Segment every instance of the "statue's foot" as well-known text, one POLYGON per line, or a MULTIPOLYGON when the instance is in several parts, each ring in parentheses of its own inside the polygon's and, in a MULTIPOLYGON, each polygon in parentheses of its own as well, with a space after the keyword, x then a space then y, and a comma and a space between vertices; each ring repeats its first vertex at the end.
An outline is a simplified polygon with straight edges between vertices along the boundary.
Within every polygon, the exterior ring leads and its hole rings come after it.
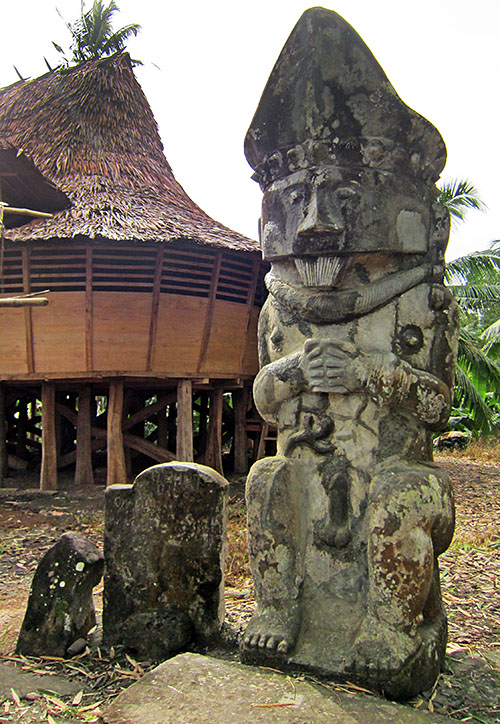
POLYGON ((299 615, 298 606, 284 606, 282 610, 278 610, 273 607, 267 607, 255 613, 246 628, 243 638, 244 647, 251 649, 277 653, 283 655, 287 654, 294 648, 299 626, 299 615))
POLYGON ((364 620, 348 656, 346 658, 346 670, 359 675, 377 679, 377 674, 395 674, 403 669, 416 655, 422 644, 422 640, 418 631, 410 633, 392 628, 375 617, 368 615, 364 620))

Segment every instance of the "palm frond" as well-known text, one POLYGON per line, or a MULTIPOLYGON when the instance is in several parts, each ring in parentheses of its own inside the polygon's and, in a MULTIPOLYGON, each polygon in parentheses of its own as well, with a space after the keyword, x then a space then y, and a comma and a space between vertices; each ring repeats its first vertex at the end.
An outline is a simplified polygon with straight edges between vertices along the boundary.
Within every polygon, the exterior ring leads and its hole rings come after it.
POLYGON ((489 277, 494 278, 500 271, 500 249, 496 248, 491 248, 487 250, 478 251, 465 255, 447 263, 445 270, 445 279, 450 284, 457 283, 467 283, 473 279, 483 279, 489 277))
POLYGON ((487 354, 493 351, 498 351, 500 348, 500 318, 494 322, 487 327, 482 333, 480 338, 483 343, 482 348, 486 354, 487 354))
POLYGON ((476 386, 485 390, 492 391, 500 395, 500 365, 488 356, 487 352, 481 347, 481 339, 466 329, 462 328, 460 331, 458 349, 458 365, 465 371, 476 386))
POLYGON ((464 220, 466 212, 471 209, 483 210, 486 206, 479 197, 478 191, 475 186, 467 180, 456 180, 445 182, 441 188, 437 201, 448 208, 450 214, 453 219, 460 222, 464 220))
POLYGON ((490 432, 493 428, 493 414, 480 393, 461 366, 457 366, 454 394, 454 406, 460 408, 467 408, 471 411, 474 422, 480 432, 490 432))

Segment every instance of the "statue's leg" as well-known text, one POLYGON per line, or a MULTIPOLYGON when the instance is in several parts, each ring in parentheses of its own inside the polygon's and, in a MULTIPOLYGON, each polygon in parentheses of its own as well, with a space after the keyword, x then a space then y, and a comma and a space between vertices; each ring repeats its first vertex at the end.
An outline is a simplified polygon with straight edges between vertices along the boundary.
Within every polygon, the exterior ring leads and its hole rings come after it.
POLYGON ((298 570, 300 563, 300 528, 299 520, 303 503, 299 498, 293 462, 281 456, 258 461, 251 469, 247 482, 248 534, 250 565, 254 581, 257 609, 246 630, 243 641, 244 646, 252 648, 264 648, 284 654, 292 649, 297 635, 300 615, 299 597, 302 578, 298 570))
POLYGON ((454 522, 452 490, 447 477, 440 469, 431 466, 401 464, 385 470, 372 479, 368 512, 369 522, 368 559, 369 577, 368 612, 355 641, 354 654, 361 666, 363 660, 381 668, 402 666, 417 650, 421 643, 420 631, 422 626, 436 623, 436 629, 443 619, 436 557, 448 547, 453 533, 454 522))

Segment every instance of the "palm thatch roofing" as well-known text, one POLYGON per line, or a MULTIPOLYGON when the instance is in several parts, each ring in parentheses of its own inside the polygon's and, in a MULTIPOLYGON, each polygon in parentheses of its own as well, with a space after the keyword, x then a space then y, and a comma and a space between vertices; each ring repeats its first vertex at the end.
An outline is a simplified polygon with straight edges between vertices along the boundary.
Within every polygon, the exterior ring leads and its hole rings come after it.
MULTIPOLYGON (((164 154, 156 123, 146 98, 134 75, 128 53, 119 53, 107 59, 87 62, 77 67, 56 70, 33 80, 19 82, 0 91, 0 138, 5 148, 10 143, 31 159, 41 174, 70 198, 71 206, 47 220, 36 220, 7 232, 6 238, 16 241, 86 238, 125 241, 146 241, 167 242, 184 240, 242 251, 258 251, 258 243, 213 220, 191 200, 174 176, 164 154)), ((4 191, 4 201, 11 202, 4 191)))

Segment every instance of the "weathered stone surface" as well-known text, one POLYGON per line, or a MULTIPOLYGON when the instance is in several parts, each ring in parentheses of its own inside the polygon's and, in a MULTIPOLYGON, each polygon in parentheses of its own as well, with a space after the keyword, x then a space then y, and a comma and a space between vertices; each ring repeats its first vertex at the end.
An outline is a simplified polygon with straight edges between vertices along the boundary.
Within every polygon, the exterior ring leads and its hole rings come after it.
POLYGON ((349 695, 313 686, 306 682, 275 673, 194 654, 183 654, 163 663, 117 697, 102 715, 107 724, 208 724, 254 724, 275 724, 439 724, 455 720, 380 700, 374 697, 349 695))
POLYGON ((443 283, 443 260, 449 229, 447 210, 436 204, 436 182, 445 160, 445 145, 436 129, 401 101, 370 51, 348 23, 331 11, 316 7, 303 14, 274 67, 244 144, 247 156, 264 191, 261 234, 264 257, 272 263, 266 282, 270 293, 259 319, 260 371, 254 386, 255 403, 266 421, 277 427, 277 457, 260 460, 249 473, 247 488, 250 559, 258 606, 243 638, 243 661, 304 669, 356 681, 395 697, 407 697, 430 686, 439 672, 446 641, 446 619, 441 600, 437 556, 449 546, 454 526, 452 491, 447 477, 432 461, 432 435, 449 416, 457 346, 457 306, 443 283))
POLYGON ((59 676, 49 675, 35 675, 26 671, 22 671, 14 665, 10 665, 0 662, 0 696, 11 698, 11 689, 13 689, 20 698, 24 698, 29 694, 41 690, 47 692, 51 692, 59 696, 73 696, 82 690, 87 691, 87 687, 83 686, 81 681, 70 681, 59 676))
POLYGON ((210 468, 192 463, 175 463, 156 465, 142 472, 131 486, 110 486, 106 492, 104 551, 106 560, 104 588, 103 633, 106 644, 122 644, 154 660, 165 657, 186 645, 193 638, 204 643, 219 632, 224 617, 223 578, 225 553, 227 481, 210 468))
POLYGON ((179 724, 205 724, 209 722, 240 724, 267 724, 271 722, 293 724, 298 722, 312 724, 356 724, 356 720, 344 712, 336 704, 305 682, 293 682, 287 677, 275 673, 256 670, 242 665, 193 654, 183 654, 163 663, 118 697, 104 713, 104 721, 108 724, 156 724, 170 721, 179 724))
POLYGON ((104 565, 103 555, 92 542, 79 533, 71 532, 62 535, 56 544, 44 555, 37 568, 32 583, 26 612, 17 643, 17 652, 24 655, 35 656, 47 655, 56 656, 65 656, 68 647, 80 638, 85 638, 88 632, 96 623, 92 594, 92 590, 98 583, 102 576, 104 565))

